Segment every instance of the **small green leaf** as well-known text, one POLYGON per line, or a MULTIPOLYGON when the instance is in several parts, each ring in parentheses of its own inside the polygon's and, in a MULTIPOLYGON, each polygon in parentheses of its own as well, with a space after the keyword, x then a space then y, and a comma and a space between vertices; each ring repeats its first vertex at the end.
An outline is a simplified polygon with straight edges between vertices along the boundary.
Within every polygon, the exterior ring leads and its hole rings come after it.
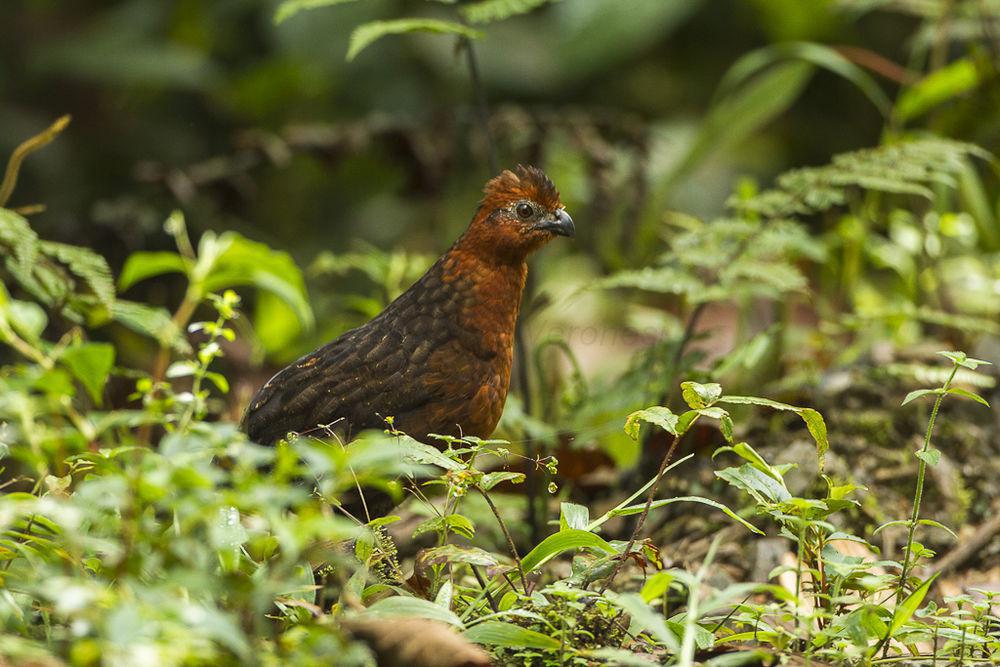
POLYGON ((937 521, 929 519, 919 519, 918 524, 937 528, 942 530, 948 533, 952 537, 957 540, 958 536, 954 531, 945 525, 937 521))
POLYGON ((936 389, 920 389, 909 392, 900 405, 904 406, 916 399, 928 395, 936 395, 940 393, 940 390, 936 389))
POLYGON ((485 491, 489 491, 497 485, 503 482, 508 481, 514 484, 518 484, 523 483, 526 477, 524 473, 505 471, 498 471, 484 474, 478 486, 485 491))
POLYGON ((975 401, 987 407, 991 407, 988 401, 981 396, 975 393, 960 388, 950 387, 947 393, 967 398, 975 401))
POLYGON ((79 380, 87 390, 96 404, 101 405, 103 391, 109 374, 113 366, 115 358, 115 348, 109 343, 84 343, 67 349, 60 359, 61 363, 79 380))
POLYGON ((704 384, 688 381, 681 383, 682 393, 683 398, 690 408, 695 409, 701 409, 706 408, 718 400, 722 392, 721 384, 713 383, 704 384))
POLYGON ((640 422, 646 422, 658 426, 669 433, 677 435, 678 416, 666 407, 658 406, 653 406, 648 408, 634 412, 628 416, 624 427, 625 433, 629 435, 632 439, 638 439, 640 422))
POLYGON ((560 508, 560 531, 570 529, 586 530, 588 524, 590 520, 589 513, 589 508, 585 506, 567 502, 562 502, 560 508))
POLYGON ((915 452, 916 457, 931 466, 936 466, 940 463, 941 455, 941 451, 930 446, 927 450, 919 450, 915 452))
POLYGON ((530 648, 546 650, 558 649, 561 645, 559 640, 536 631, 525 628, 515 624, 501 621, 484 621, 463 632, 462 636, 467 640, 476 644, 514 648, 530 648))
POLYGON ((459 35, 471 39, 478 39, 483 35, 479 32, 459 23, 435 19, 415 18, 405 18, 387 21, 374 21, 363 24, 354 29, 351 35, 347 57, 348 62, 352 60, 363 50, 377 40, 386 36, 417 32, 459 35))

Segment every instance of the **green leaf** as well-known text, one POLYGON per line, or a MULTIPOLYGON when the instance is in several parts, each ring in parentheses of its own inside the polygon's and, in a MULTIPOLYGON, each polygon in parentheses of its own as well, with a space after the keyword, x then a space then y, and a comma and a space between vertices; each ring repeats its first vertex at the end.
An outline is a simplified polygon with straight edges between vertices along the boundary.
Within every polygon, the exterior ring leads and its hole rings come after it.
POLYGON ((139 251, 131 254, 126 261, 118 280, 119 290, 124 291, 136 283, 146 279, 167 273, 188 273, 188 262, 178 254, 174 252, 157 252, 139 251))
POLYGON ((924 599, 930 587, 939 575, 935 574, 925 581, 918 587, 896 608, 889 628, 888 637, 892 637, 899 629, 909 621, 924 599))
POLYGON ((957 534, 951 529, 945 525, 937 521, 929 519, 919 519, 917 524, 937 528, 946 532, 952 537, 957 540, 959 539, 957 534))
POLYGON ((937 448, 930 447, 926 450, 919 450, 915 452, 916 457, 931 466, 936 466, 940 463, 941 453, 937 448))
MULTIPOLYGON (((21 337, 32 343, 37 343, 40 337, 48 323, 48 318, 44 309, 36 303, 11 299, 7 304, 7 317, 10 325, 21 337)), ((0 303, 0 309, 4 305, 0 303)))
POLYGON ((646 422, 658 426, 669 433, 677 435, 677 430, 678 416, 666 407, 658 406, 653 406, 648 408, 634 412, 628 416, 624 427, 625 433, 629 435, 634 440, 638 438, 640 422, 646 422))
POLYGON ((715 475, 750 494, 759 504, 764 505, 790 500, 791 496, 784 484, 778 481, 749 464, 744 464, 738 468, 731 467, 715 472, 715 475))
POLYGON ((463 466, 458 462, 450 458, 434 447, 418 441, 408 436, 400 436, 398 443, 401 456, 410 461, 418 463, 436 466, 446 470, 460 470, 463 466))
POLYGON ((470 39, 477 39, 481 37, 481 33, 459 23, 435 19, 415 18, 404 18, 394 20, 369 22, 356 27, 351 35, 347 57, 348 62, 352 60, 363 50, 374 42, 385 36, 418 32, 459 35, 470 39))
POLYGON ((104 257, 87 248, 48 241, 42 241, 39 246, 42 253, 51 257, 66 265, 72 273, 83 280, 102 304, 110 309, 115 299, 115 287, 110 269, 104 257))
POLYGON ((462 627, 462 622, 454 613, 430 601, 407 596, 394 596, 377 601, 365 610, 362 615, 368 617, 388 618, 411 617, 423 618, 439 621, 451 625, 462 627))
MULTIPOLYGON (((765 533, 739 516, 732 510, 725 505, 716 501, 706 498, 698 496, 684 496, 654 501, 650 506, 650 511, 657 508, 680 502, 689 502, 700 503, 718 509, 751 531, 757 534, 764 535, 765 533)), ((638 514, 642 512, 645 507, 645 503, 638 505, 634 505, 611 511, 612 516, 624 516, 638 514)))
POLYGON ((522 558, 521 564, 525 573, 531 572, 552 558, 566 551, 585 548, 599 550, 612 555, 617 551, 604 539, 588 531, 575 529, 561 530, 546 538, 522 558))
POLYGON ((85 387, 95 403, 101 405, 103 390, 115 360, 115 348, 109 343, 84 343, 67 349, 61 356, 60 361, 85 387))
POLYGON ((855 85, 879 110, 884 116, 888 116, 893 107, 891 101, 875 80, 862 69, 833 49, 820 44, 805 42, 787 42, 771 45, 751 52, 743 56, 730 67, 719 84, 714 99, 723 98, 756 74, 781 61, 795 59, 804 61, 825 69, 846 79, 855 85))
POLYGON ((590 520, 589 513, 589 508, 585 506, 567 502, 563 502, 560 506, 560 531, 572 529, 586 530, 590 520))
POLYGON ((823 469, 825 455, 829 448, 826 424, 821 414, 816 410, 809 408, 802 408, 764 398, 745 396, 727 396, 719 398, 720 402, 732 404, 745 404, 769 407, 777 410, 794 412, 802 418, 808 430, 816 443, 820 469, 823 469))
POLYGON ((476 644, 514 648, 530 648, 546 650, 554 650, 559 648, 561 644, 559 640, 536 631, 525 628, 515 624, 501 621, 484 621, 464 631, 462 635, 465 639, 476 644))
POLYGON ((975 393, 960 388, 953 387, 949 388, 947 393, 967 398, 975 401, 989 408, 990 406, 986 399, 975 393))
POLYGON ((494 22, 506 19, 512 16, 527 13, 554 0, 481 0, 460 7, 460 12, 465 19, 471 23, 482 24, 494 22))
POLYGON ((718 400, 721 395, 722 391, 721 385, 714 383, 704 384, 688 381, 681 383, 682 393, 683 398, 690 408, 695 409, 703 409, 708 407, 718 400))
POLYGON ((484 474, 478 486, 485 491, 489 491, 497 485, 503 482, 509 481, 514 484, 519 484, 524 482, 526 477, 524 473, 505 471, 498 471, 484 474))
POLYGON ((487 567, 492 567, 498 565, 498 560, 494 555, 482 549, 475 547, 465 547, 450 544, 427 549, 420 552, 420 559, 422 563, 433 565, 449 563, 463 563, 487 567))
POLYGON ((992 362, 968 357, 965 352, 957 351, 941 351, 937 353, 951 360, 957 365, 968 368, 975 371, 980 365, 992 365, 992 362))
POLYGON ((915 84, 903 90, 896 104, 895 113, 903 122, 913 119, 940 105, 974 89, 980 84, 981 78, 976 64, 967 57, 955 61, 931 73, 915 84))
POLYGON ((276 25, 281 23, 302 11, 317 8, 358 1, 356 0, 284 0, 277 8, 274 15, 274 21, 276 25))
POLYGON ((203 235, 199 248, 199 265, 192 270, 193 275, 204 270, 201 287, 204 292, 218 292, 228 288, 244 285, 251 285, 275 295, 286 304, 305 330, 311 330, 314 324, 314 318, 309 303, 302 272, 288 253, 271 249, 267 245, 253 241, 233 232, 228 232, 214 239, 207 234, 203 235))
POLYGON ((916 399, 928 395, 936 395, 941 392, 937 389, 920 389, 909 392, 900 405, 904 406, 916 399))

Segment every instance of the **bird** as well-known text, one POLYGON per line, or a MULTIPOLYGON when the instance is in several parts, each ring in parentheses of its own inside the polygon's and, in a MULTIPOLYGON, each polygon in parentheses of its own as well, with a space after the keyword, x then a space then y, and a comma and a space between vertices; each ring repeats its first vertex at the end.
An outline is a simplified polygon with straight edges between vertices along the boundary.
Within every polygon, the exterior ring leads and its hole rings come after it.
POLYGON ((347 440, 365 429, 384 429, 387 423, 417 440, 431 443, 430 434, 489 438, 500 420, 509 389, 516 324, 528 271, 527 257, 558 236, 574 237, 576 228, 554 184, 538 167, 518 165, 514 170, 504 170, 485 184, 482 198, 466 230, 422 276, 373 319, 300 358, 271 377, 250 400, 241 421, 241 428, 254 443, 271 445, 291 434, 313 434, 333 428, 347 440))

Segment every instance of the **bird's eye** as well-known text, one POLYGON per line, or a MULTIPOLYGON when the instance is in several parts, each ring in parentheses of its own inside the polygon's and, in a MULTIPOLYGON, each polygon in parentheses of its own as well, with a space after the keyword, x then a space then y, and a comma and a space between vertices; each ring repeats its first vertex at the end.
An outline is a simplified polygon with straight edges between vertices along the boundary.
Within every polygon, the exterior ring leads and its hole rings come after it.
POLYGON ((516 207, 516 212, 519 217, 523 219, 527 219, 531 217, 534 213, 534 209, 530 204, 521 202, 516 207))

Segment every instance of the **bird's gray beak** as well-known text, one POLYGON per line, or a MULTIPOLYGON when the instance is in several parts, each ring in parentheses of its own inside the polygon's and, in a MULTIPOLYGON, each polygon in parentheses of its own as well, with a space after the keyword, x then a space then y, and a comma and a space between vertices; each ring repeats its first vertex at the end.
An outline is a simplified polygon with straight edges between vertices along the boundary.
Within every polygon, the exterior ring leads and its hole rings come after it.
POLYGON ((559 209, 554 213, 552 217, 539 223, 536 228, 554 233, 561 236, 572 237, 575 235, 575 226, 573 221, 569 214, 563 209, 559 209))

